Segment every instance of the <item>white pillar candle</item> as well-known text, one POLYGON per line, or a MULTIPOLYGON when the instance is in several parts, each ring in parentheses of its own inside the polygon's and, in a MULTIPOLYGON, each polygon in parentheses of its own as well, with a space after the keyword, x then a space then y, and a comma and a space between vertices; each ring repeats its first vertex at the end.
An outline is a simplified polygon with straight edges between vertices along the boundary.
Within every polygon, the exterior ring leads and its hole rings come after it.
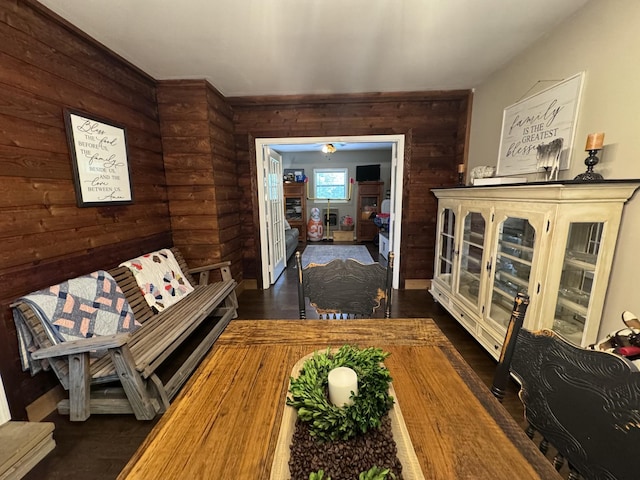
POLYGON ((329 372, 328 377, 329 397, 331 402, 336 406, 341 407, 353 404, 353 399, 350 398, 353 391, 354 396, 358 394, 358 390, 357 375, 355 371, 347 367, 337 367, 329 372))

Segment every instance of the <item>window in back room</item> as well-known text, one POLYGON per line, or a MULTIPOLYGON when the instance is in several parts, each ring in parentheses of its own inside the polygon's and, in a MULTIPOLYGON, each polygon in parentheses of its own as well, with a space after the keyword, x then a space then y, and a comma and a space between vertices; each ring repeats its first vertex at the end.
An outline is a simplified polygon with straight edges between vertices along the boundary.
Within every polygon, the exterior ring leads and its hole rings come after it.
POLYGON ((324 168, 320 169, 314 169, 314 184, 315 198, 317 199, 348 200, 348 187, 349 181, 347 168, 324 168))

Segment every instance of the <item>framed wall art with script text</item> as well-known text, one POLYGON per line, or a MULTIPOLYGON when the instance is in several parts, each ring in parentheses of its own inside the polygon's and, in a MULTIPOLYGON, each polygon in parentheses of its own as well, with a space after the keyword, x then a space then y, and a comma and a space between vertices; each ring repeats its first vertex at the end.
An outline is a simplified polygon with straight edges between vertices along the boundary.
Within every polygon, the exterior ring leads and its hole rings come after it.
POLYGON ((75 184, 77 203, 79 207, 89 207, 132 204, 133 197, 126 139, 126 131, 125 127, 89 114, 65 108, 64 113, 67 136, 71 157, 75 184))
POLYGON ((573 144, 583 82, 584 71, 567 78, 552 86, 522 100, 504 109, 500 146, 497 165, 497 175, 502 176, 540 172, 549 165, 540 161, 541 157, 548 156, 550 151, 554 154, 559 171, 568 169, 573 144))

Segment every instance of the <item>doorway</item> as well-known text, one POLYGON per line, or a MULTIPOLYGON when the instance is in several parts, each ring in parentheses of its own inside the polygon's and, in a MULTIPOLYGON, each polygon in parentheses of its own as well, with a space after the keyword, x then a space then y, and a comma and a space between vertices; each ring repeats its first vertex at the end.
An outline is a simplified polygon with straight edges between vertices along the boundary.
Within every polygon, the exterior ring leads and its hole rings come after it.
POLYGON ((274 260, 270 256, 268 245, 269 240, 268 231, 274 227, 269 225, 267 186, 267 178, 265 171, 269 151, 272 146, 279 145, 284 145, 303 148, 305 146, 331 144, 347 145, 351 148, 363 148, 367 145, 385 143, 391 146, 390 205, 389 230, 389 250, 395 253, 395 265, 393 277, 393 288, 398 288, 401 257, 400 258, 403 176, 405 140, 404 135, 370 135, 368 136, 323 137, 269 138, 259 138, 255 139, 256 153, 256 164, 258 191, 259 223, 265 227, 260 229, 261 257, 262 289, 270 288, 269 273, 272 269, 274 260))

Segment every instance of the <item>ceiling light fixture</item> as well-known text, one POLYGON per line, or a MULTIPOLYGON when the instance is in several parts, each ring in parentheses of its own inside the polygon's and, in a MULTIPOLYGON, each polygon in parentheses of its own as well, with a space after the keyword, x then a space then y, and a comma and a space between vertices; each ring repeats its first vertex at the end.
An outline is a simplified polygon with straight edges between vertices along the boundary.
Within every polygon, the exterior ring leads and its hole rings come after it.
POLYGON ((336 148, 333 144, 329 143, 322 146, 322 152, 326 154, 331 154, 335 152, 336 150, 336 148))

